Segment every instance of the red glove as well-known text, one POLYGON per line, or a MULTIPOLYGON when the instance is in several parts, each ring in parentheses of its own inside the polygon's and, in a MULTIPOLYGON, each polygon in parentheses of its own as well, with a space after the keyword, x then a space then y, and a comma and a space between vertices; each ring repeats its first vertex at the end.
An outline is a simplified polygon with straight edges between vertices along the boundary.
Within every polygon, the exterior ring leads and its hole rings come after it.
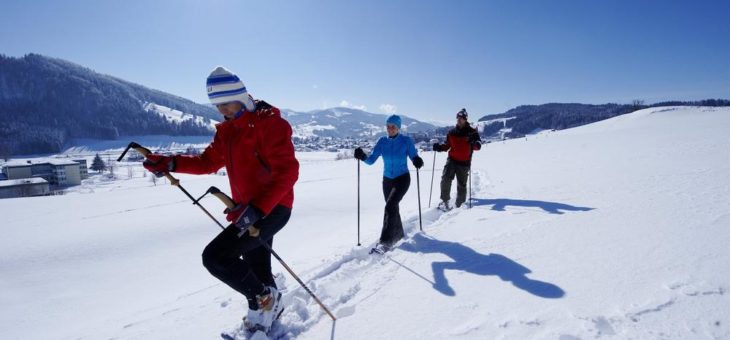
POLYGON ((144 168, 156 175, 158 177, 164 176, 164 173, 173 172, 175 169, 175 156, 168 156, 153 154, 149 154, 143 164, 144 168))

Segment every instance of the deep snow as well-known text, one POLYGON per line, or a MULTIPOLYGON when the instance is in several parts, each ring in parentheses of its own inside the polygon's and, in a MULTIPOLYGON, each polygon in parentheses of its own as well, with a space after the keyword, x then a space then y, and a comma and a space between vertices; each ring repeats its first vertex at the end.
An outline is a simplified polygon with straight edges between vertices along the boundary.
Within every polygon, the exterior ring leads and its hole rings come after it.
MULTIPOLYGON (((645 339, 730 339, 730 178, 729 108, 650 108, 583 127, 490 144, 475 154, 472 183, 475 207, 439 214, 434 208, 438 200, 438 180, 446 155, 437 153, 433 203, 427 208, 433 153, 422 153, 427 166, 419 172, 424 232, 418 232, 416 173, 412 170, 412 185, 400 207, 409 237, 387 256, 367 256, 368 247, 378 238, 382 218, 381 163, 362 167, 361 247, 357 247, 356 194, 357 166, 354 160, 335 161, 332 153, 298 153, 302 165, 292 220, 275 239, 274 248, 339 318, 335 324, 280 265, 274 265, 286 290, 287 308, 275 333, 280 338, 315 339, 587 339, 598 338, 645 339)), ((134 178, 105 182, 96 177, 66 196, 0 200, 3 236, 0 245, 0 339, 214 339, 238 327, 245 308, 241 297, 209 275, 199 262, 202 249, 220 229, 175 188, 160 182, 155 186, 137 170, 134 178)), ((195 197, 212 185, 227 189, 226 177, 176 175, 195 197)), ((223 222, 222 205, 212 197, 201 202, 223 222)))

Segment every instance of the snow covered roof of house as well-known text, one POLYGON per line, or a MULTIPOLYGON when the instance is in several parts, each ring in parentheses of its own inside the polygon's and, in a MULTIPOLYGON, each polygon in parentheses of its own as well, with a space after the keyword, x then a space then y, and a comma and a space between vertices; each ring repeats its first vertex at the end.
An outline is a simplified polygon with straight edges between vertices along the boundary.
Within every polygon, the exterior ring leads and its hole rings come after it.
POLYGON ((39 184, 48 183, 45 179, 37 177, 33 177, 35 178, 28 178, 20 179, 8 180, 0 181, 0 187, 8 187, 24 185, 33 184, 39 184))
POLYGON ((47 164, 59 166, 64 165, 75 165, 80 163, 68 159, 48 158, 38 158, 34 159, 15 159, 10 161, 5 164, 6 167, 23 167, 35 165, 47 164))

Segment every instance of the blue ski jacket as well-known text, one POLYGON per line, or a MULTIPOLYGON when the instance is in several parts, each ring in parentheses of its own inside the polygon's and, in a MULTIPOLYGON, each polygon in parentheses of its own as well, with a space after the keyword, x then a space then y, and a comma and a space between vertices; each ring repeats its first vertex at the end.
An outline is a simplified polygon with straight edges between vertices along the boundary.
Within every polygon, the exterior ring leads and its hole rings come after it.
POLYGON ((373 165, 382 154, 384 164, 384 177, 392 179, 402 175, 408 172, 408 168, 406 162, 406 158, 414 159, 418 154, 412 139, 410 137, 399 134, 391 138, 387 136, 379 138, 370 156, 364 162, 369 165, 373 165))

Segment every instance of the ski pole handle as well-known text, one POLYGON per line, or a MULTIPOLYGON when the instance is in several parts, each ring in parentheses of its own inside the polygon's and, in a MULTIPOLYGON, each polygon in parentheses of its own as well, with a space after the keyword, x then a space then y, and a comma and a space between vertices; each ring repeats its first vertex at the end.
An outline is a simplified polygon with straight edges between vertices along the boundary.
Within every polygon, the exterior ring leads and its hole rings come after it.
MULTIPOLYGON (((212 186, 205 192, 211 194, 216 197, 230 210, 234 209, 236 207, 236 203, 227 195, 216 187, 212 186)), ((254 226, 255 225, 250 225, 249 227, 242 229, 237 235, 240 239, 247 231, 251 237, 258 238, 259 233, 259 229, 254 226)))
MULTIPOLYGON (((146 148, 135 142, 130 142, 123 152, 117 160, 117 161, 121 161, 126 154, 130 148, 135 150, 141 154, 146 158, 153 152, 146 148)), ((163 175, 170 181, 171 185, 175 186, 179 186, 180 181, 174 177, 168 172, 164 172, 163 175)))
POLYGON ((236 205, 234 201, 227 195, 216 187, 215 186, 211 186, 208 190, 207 192, 213 195, 219 199, 228 209, 233 209, 236 205))

